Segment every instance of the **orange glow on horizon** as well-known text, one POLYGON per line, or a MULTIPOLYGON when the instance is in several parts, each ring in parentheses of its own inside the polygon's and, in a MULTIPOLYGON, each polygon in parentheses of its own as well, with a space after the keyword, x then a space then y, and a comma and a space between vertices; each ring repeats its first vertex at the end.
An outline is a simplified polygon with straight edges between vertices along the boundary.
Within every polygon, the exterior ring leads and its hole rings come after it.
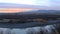
POLYGON ((0 8, 0 13, 12 13, 19 12, 23 12, 27 10, 33 10, 30 8, 0 8))

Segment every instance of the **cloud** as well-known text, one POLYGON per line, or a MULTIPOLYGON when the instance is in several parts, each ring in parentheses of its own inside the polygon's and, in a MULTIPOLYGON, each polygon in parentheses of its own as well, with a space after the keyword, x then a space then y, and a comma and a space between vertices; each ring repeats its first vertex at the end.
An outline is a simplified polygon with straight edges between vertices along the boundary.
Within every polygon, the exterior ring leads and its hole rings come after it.
POLYGON ((34 4, 34 0, 0 0, 0 2, 8 3, 12 3, 23 4, 34 4))
POLYGON ((51 0, 36 0, 36 2, 34 2, 38 5, 45 6, 50 6, 49 1, 51 0))
POLYGON ((49 0, 0 0, 0 2, 7 3, 14 3, 21 4, 25 4, 36 5, 44 6, 47 5, 45 6, 49 5, 49 0))
POLYGON ((59 7, 60 5, 60 0, 50 0, 50 6, 55 7, 59 7))
POLYGON ((20 4, 24 4, 35 5, 46 6, 50 6, 48 7, 54 6, 58 6, 56 7, 60 6, 60 0, 0 0, 0 4, 1 2, 6 3, 13 3, 20 4))

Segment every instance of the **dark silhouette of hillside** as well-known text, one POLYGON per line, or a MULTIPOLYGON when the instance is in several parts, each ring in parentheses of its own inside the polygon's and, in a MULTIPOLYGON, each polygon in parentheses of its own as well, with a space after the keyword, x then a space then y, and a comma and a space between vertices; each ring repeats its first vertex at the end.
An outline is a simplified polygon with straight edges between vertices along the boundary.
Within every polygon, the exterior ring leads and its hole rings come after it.
MULTIPOLYGON (((48 19, 52 18, 50 19, 56 18, 60 18, 60 11, 58 10, 39 10, 35 11, 25 12, 11 13, 0 13, 0 19, 17 19, 24 20, 31 19, 44 18, 48 19)), ((31 27, 38 26, 42 26, 54 24, 58 24, 56 23, 60 24, 60 19, 58 20, 54 20, 48 21, 44 23, 38 22, 40 23, 36 22, 27 22, 26 21, 18 22, 15 24, 15 21, 13 24, 12 22, 6 23, 2 23, 1 21, 1 26, 0 27, 13 28, 17 28, 15 27, 20 28, 18 27, 23 28, 31 27), (24 22, 25 22, 27 23, 21 23, 24 22), (7 26, 8 25, 10 26, 7 26)))
POLYGON ((0 18, 11 18, 9 19, 14 18, 20 19, 18 18, 23 19, 27 19, 40 18, 60 18, 60 11, 58 10, 39 10, 35 11, 24 12, 12 13, 0 13, 0 18))

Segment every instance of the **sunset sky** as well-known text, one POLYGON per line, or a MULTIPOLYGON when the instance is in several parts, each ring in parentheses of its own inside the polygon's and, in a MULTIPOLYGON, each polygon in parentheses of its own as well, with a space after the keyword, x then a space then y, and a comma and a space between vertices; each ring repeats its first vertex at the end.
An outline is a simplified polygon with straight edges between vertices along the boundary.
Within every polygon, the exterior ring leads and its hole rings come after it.
MULTIPOLYGON (((43 6, 50 7, 47 9, 53 9, 51 8, 55 9, 59 9, 60 11, 60 0, 0 0, 0 3, 9 3, 20 4, 33 5, 39 6, 43 6)), ((31 10, 35 8, 8 8, 10 9, 6 8, 0 8, 0 12, 5 12, 9 13, 10 12, 20 12, 18 11, 22 12, 20 11, 31 10)))
POLYGON ((0 8, 0 13, 11 13, 22 12, 30 10, 31 10, 33 9, 25 8, 8 8, 10 9, 6 8, 2 8, 1 10, 0 8))
POLYGON ((0 4, 1 2, 6 3, 13 3, 20 4, 24 4, 35 5, 46 6, 60 6, 60 0, 0 0, 0 4))

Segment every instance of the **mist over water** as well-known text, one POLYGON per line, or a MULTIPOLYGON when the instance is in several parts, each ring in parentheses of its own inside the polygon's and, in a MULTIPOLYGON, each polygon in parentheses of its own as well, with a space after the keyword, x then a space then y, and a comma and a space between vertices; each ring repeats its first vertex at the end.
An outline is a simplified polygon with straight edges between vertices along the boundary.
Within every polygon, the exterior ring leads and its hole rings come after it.
POLYGON ((0 34, 3 34, 1 33, 6 34, 39 34, 37 33, 42 34, 42 33, 45 34, 56 34, 55 30, 54 32, 55 28, 53 25, 46 25, 48 26, 36 27, 24 28, 23 29, 17 28, 11 28, 13 29, 7 28, 0 28, 0 34))

